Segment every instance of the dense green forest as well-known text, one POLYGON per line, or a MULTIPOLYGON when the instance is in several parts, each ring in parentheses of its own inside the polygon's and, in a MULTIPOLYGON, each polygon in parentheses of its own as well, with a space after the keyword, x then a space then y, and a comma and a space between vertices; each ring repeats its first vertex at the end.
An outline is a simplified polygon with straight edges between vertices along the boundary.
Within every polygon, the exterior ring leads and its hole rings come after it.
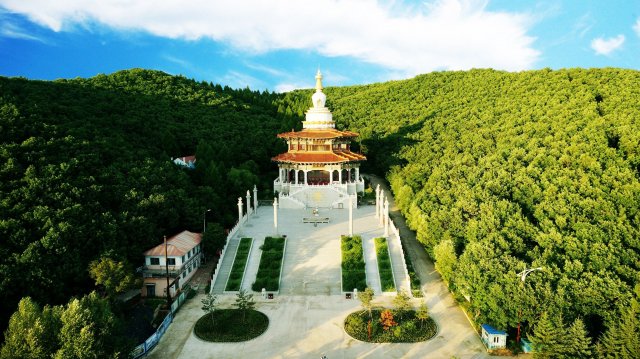
MULTIPOLYGON (((554 71, 545 70, 514 73, 486 70, 432 73, 409 80, 362 86, 326 89, 327 96, 339 125, 360 133, 369 171, 385 174, 391 185, 398 205, 432 258, 445 281, 477 322, 488 322, 514 334, 520 309, 527 333, 545 312, 552 318, 564 318, 554 326, 562 328, 582 318, 592 339, 599 337, 606 329, 619 326, 631 331, 637 355, 640 351, 640 329, 637 303, 640 278, 640 71, 614 69, 574 69, 554 71), (544 267, 543 271, 531 273, 523 284, 515 274, 529 267, 544 267)), ((304 107, 309 92, 299 91, 285 95, 285 101, 295 112, 304 107)))
POLYGON ((260 196, 272 196, 272 181, 276 171, 269 158, 284 149, 277 140, 276 133, 299 126, 300 120, 284 108, 279 116, 274 94, 232 89, 155 71, 131 70, 90 78, 48 82, 0 77, 0 254, 0 329, 5 328, 9 317, 22 297, 28 296, 41 305, 66 304, 70 297, 85 294, 96 288, 88 270, 89 262, 105 256, 126 262, 132 269, 142 264, 142 252, 162 241, 163 235, 169 236, 185 229, 201 232, 206 208, 208 223, 229 229, 237 219, 236 199, 257 184, 260 196), (173 164, 170 158, 197 154, 197 170, 187 170, 173 164))
MULTIPOLYGON (((486 322, 514 333, 520 309, 526 335, 541 339, 545 328, 586 328, 586 334, 595 341, 602 338, 597 350, 604 357, 621 347, 640 349, 638 304, 640 268, 640 71, 613 69, 569 69, 512 73, 489 70, 432 73, 407 80, 368 85, 324 89, 338 126, 361 133, 357 146, 369 157, 363 170, 387 176, 397 203, 454 294, 477 322, 486 322), (521 282, 516 273, 531 267, 544 267, 521 282)), ((301 116, 310 105, 310 90, 283 94, 238 90, 153 71, 131 70, 92 78, 47 82, 0 78, 0 295, 3 327, 21 298, 28 295, 41 305, 67 303, 69 297, 86 294, 95 288, 87 270, 90 261, 107 256, 139 265, 143 249, 182 229, 200 230, 204 210, 214 208, 210 220, 227 227, 234 223, 234 198, 257 182, 261 194, 268 197, 275 169, 269 157, 285 150, 275 133, 300 127, 301 116), (170 162, 170 158, 195 153, 198 159, 196 171, 183 170, 170 162)))

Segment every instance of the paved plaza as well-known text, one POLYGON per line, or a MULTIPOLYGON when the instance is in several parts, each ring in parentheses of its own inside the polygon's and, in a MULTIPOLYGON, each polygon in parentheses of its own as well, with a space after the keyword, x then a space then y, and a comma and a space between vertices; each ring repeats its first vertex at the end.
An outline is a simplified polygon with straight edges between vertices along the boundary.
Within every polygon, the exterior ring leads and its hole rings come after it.
MULTIPOLYGON (((431 315, 440 328, 437 336, 427 342, 408 344, 374 344, 361 342, 350 337, 343 331, 343 321, 348 314, 361 308, 358 301, 345 299, 340 290, 340 235, 348 233, 348 209, 320 209, 320 216, 331 218, 328 224, 303 223, 303 218, 311 216, 311 210, 280 209, 278 233, 288 235, 280 293, 273 300, 263 299, 256 293, 256 309, 266 314, 270 321, 269 328, 262 336, 243 343, 211 343, 199 340, 193 333, 194 324, 203 314, 200 301, 205 294, 200 294, 185 304, 158 345, 150 354, 152 358, 320 358, 324 355, 328 358, 489 358, 480 340, 444 285, 418 243, 408 246, 408 253, 414 260, 415 269, 422 279, 422 287, 431 315)), ((259 246, 265 237, 274 234, 272 207, 260 207, 258 213, 251 216, 248 222, 234 240, 243 237, 254 237, 254 246, 259 246)), ((375 206, 362 206, 354 210, 354 233, 362 236, 364 241, 370 241, 384 233, 375 216, 375 206)), ((251 253, 243 286, 248 289, 255 278, 259 257, 257 247, 251 253)), ((223 307, 231 307, 235 299, 235 294, 218 294, 223 307)), ((392 295, 377 295, 374 304, 391 306, 392 295)), ((225 277, 220 274, 213 291, 223 292, 225 277)), ((407 229, 394 218, 402 234, 407 229)), ((413 302, 417 307, 421 301, 414 298, 413 302)), ((374 276, 368 267, 368 276, 374 276)), ((370 280, 375 288, 375 280, 370 280)))

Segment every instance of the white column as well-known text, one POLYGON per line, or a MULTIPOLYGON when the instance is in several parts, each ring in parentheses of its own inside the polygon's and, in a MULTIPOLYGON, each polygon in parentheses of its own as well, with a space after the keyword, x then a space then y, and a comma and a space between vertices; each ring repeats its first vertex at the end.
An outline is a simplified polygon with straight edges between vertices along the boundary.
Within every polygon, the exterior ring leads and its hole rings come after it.
POLYGON ((238 197, 238 204, 237 202, 238 210, 238 224, 240 225, 242 224, 243 210, 243 205, 242 198, 240 197, 238 197))
POLYGON ((353 206, 352 202, 353 198, 350 194, 349 197, 349 201, 348 205, 349 209, 349 236, 353 236, 353 206))
POLYGON ((308 171, 304 171, 304 184, 306 185, 308 182, 308 171))
POLYGON ((384 211, 383 215, 384 219, 384 236, 387 237, 389 236, 389 203, 387 198, 385 198, 384 207, 384 211))
POLYGON ((340 167, 339 172, 339 182, 341 185, 342 181, 342 170, 340 167))
POLYGON ((356 167, 355 169, 356 179, 355 177, 356 182, 359 182, 359 167, 356 167))
POLYGON ((278 202, 277 198, 274 197, 273 207, 274 213, 274 228, 276 236, 278 235, 278 202))
POLYGON ((253 191, 254 197, 253 195, 254 203, 254 211, 257 215, 258 204, 257 191, 257 187, 258 186, 254 185, 253 191))
POLYGON ((385 197, 384 192, 381 188, 380 193, 380 201, 379 208, 380 213, 379 220, 379 225, 381 228, 384 224, 384 201, 385 197))
POLYGON ((251 191, 247 190, 246 195, 246 200, 247 212, 246 210, 247 216, 247 220, 249 219, 248 217, 250 216, 252 212, 251 205, 251 199, 250 192, 251 191))
POLYGON ((375 190, 376 194, 375 204, 376 208, 376 218, 379 218, 380 214, 380 187, 378 183, 375 190))
POLYGON ((295 184, 298 184, 298 170, 296 170, 294 176, 295 180, 295 184))

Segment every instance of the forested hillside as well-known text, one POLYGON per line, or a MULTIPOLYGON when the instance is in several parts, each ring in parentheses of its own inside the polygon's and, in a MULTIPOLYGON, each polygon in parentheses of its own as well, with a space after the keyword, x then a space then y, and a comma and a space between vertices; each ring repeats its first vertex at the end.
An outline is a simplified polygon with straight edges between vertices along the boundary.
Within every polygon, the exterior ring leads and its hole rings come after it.
MULTIPOLYGON (((638 344, 638 312, 629 313, 634 288, 640 280, 640 72, 615 69, 571 69, 556 71, 546 70, 511 73, 488 70, 432 73, 409 80, 362 86, 326 89, 326 93, 339 125, 360 133, 370 170, 387 175, 399 206, 444 278, 476 320, 512 330, 517 326, 518 310, 522 310, 522 320, 533 325, 544 311, 552 318, 564 317, 566 326, 577 318, 584 319, 592 337, 609 327, 635 316, 635 339, 638 344), (516 273, 530 267, 543 267, 544 271, 531 273, 523 286, 516 273), (463 295, 471 296, 468 303, 463 295)), ((303 107, 309 92, 302 91, 285 96, 293 108, 303 107)))
POLYGON ((104 256, 128 262, 132 269, 142 264, 142 251, 162 242, 163 234, 168 236, 185 229, 202 232, 204 210, 211 208, 207 223, 230 228, 237 219, 236 200, 257 183, 261 194, 268 198, 272 193, 271 177, 264 174, 276 171, 269 159, 283 148, 276 141, 276 133, 299 125, 301 119, 278 113, 274 94, 231 89, 147 70, 131 70, 92 78, 47 82, 0 78, 0 327, 4 328, 21 297, 30 296, 41 305, 66 303, 71 296, 82 295, 95 288, 88 271, 88 263, 104 256), (197 170, 191 171, 173 165, 171 157, 197 154, 197 170))
MULTIPOLYGON (((324 90, 338 127, 360 132, 360 149, 369 157, 364 169, 388 177, 397 203, 454 293, 477 322, 486 322, 513 333, 521 309, 526 332, 535 337, 536 322, 552 320, 552 328, 568 327, 583 318, 592 339, 601 338, 600 354, 623 342, 634 341, 638 349, 640 273, 640 72, 614 69, 507 72, 487 70, 431 73, 408 80, 324 90), (544 267, 522 282, 515 274, 529 267, 544 267)), ((142 249, 181 229, 199 230, 205 208, 215 208, 214 220, 226 226, 234 223, 234 198, 257 180, 263 194, 268 196, 275 167, 269 157, 284 150, 275 133, 300 127, 301 114, 310 106, 310 91, 296 91, 282 95, 231 89, 152 71, 132 70, 94 78, 45 82, 0 78, 0 295, 3 324, 22 296, 30 295, 39 303, 62 303, 93 288, 87 272, 88 262, 106 254, 138 263, 142 249), (175 167, 169 158, 197 152, 198 168, 192 172, 175 167)))

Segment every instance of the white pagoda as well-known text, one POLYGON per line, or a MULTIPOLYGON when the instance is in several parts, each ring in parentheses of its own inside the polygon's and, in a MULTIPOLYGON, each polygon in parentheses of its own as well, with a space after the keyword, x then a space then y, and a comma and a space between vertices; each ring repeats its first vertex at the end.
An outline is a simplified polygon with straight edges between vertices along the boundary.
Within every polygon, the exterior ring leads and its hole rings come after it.
POLYGON ((274 182, 274 191, 279 193, 279 202, 281 208, 309 208, 313 207, 328 208, 342 208, 348 205, 348 196, 364 191, 364 182, 360 176, 359 171, 360 162, 367 159, 364 155, 350 151, 350 142, 359 135, 354 132, 336 130, 331 111, 325 106, 326 96, 322 91, 322 76, 319 70, 316 75, 316 91, 312 96, 313 106, 307 111, 302 130, 278 134, 278 137, 287 140, 288 151, 271 159, 279 165, 279 176, 274 182))

